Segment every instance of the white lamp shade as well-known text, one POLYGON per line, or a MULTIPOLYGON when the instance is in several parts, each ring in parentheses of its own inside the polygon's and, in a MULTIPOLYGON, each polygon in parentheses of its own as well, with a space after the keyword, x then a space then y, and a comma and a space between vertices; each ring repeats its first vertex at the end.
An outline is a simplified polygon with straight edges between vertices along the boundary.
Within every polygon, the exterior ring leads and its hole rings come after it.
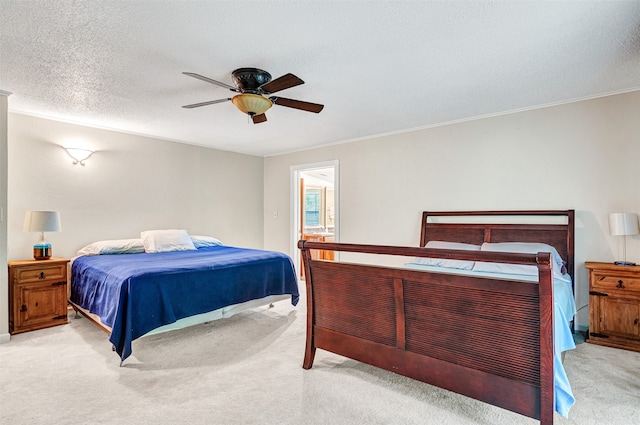
POLYGON ((27 211, 25 217, 23 231, 28 232, 56 232, 61 231, 61 225, 60 216, 57 211, 27 211))
POLYGON ((614 236, 636 235, 640 234, 638 215, 634 213, 609 213, 609 222, 610 234, 614 236))

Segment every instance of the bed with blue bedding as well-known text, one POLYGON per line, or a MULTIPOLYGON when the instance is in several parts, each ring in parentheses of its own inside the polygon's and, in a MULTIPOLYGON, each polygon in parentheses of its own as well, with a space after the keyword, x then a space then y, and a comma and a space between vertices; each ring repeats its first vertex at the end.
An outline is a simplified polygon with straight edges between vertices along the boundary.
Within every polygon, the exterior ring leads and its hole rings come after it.
POLYGON ((132 341, 156 329, 176 322, 183 319, 214 312, 259 300, 270 300, 272 296, 288 295, 293 305, 297 304, 299 295, 296 276, 291 257, 278 252, 218 245, 184 251, 106 255, 85 255, 75 258, 71 267, 71 288, 70 301, 72 305, 97 317, 110 331, 109 339, 122 361, 132 354, 132 341))
POLYGON ((307 302, 307 337, 303 368, 310 369, 319 348, 471 397, 538 420, 544 425, 553 424, 555 413, 566 417, 575 400, 562 361, 562 352, 575 347, 573 339, 573 318, 576 312, 574 290, 574 210, 535 210, 531 211, 456 211, 423 213, 419 247, 312 242, 302 240, 298 243, 305 266, 307 302), (323 261, 312 257, 311 250, 340 251, 339 261, 323 261))

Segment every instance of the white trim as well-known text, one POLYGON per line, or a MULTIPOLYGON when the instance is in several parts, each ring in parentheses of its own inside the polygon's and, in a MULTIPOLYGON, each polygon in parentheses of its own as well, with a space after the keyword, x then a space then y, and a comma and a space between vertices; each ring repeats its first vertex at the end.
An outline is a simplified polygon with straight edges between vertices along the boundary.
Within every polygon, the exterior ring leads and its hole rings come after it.
POLYGON ((497 112, 481 115, 465 117, 453 120, 428 124, 420 126, 402 129, 394 130, 387 132, 371 134, 359 137, 339 140, 321 144, 283 151, 265 155, 265 157, 277 156, 306 151, 356 142, 420 131, 462 123, 507 115, 535 110, 559 106, 596 99, 628 93, 640 90, 640 85, 632 88, 608 92, 561 101, 553 102, 497 112))
POLYGON ((6 334, 0 334, 0 343, 5 343, 10 341, 10 334, 8 333, 4 333, 6 334))
POLYGON ((8 209, 8 102, 8 98, 10 93, 3 91, 0 94, 0 199, 0 208, 2 211, 0 223, 0 265, 3 265, 0 269, 0 339, 6 342, 9 338, 9 307, 10 303, 8 299, 8 270, 6 266, 8 258, 8 246, 7 242, 8 238, 8 227, 6 218, 10 213, 8 209))
POLYGON ((587 332, 588 330, 588 325, 576 325, 575 328, 576 332, 577 331, 587 332))
POLYGON ((108 126, 85 122, 62 117, 59 117, 12 109, 8 109, 10 113, 58 122, 62 123, 75 125, 90 128, 114 132, 122 134, 130 135, 170 142, 228 152, 251 156, 265 157, 265 155, 259 155, 231 150, 206 144, 207 143, 198 143, 185 140, 176 139, 150 133, 133 131, 111 126, 108 126))
POLYGON ((291 210, 290 235, 290 250, 294 265, 299 276, 300 257, 297 245, 298 241, 298 225, 300 218, 298 205, 300 201, 299 196, 300 189, 299 184, 300 174, 305 171, 323 168, 334 168, 334 239, 336 242, 340 240, 340 193, 339 184, 340 180, 339 165, 339 160, 335 160, 315 163, 296 165, 290 166, 290 206, 291 210))

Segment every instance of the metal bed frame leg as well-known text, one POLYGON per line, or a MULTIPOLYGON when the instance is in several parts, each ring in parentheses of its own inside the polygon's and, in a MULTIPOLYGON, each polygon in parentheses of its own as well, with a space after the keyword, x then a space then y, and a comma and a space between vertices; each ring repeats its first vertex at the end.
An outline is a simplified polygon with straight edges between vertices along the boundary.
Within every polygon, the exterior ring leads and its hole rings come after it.
MULTIPOLYGON (((120 364, 119 362, 119 367, 122 367, 124 362, 125 361, 121 359, 120 364)), ((114 351, 115 353, 116 350, 114 345, 112 345, 112 351, 114 351)))

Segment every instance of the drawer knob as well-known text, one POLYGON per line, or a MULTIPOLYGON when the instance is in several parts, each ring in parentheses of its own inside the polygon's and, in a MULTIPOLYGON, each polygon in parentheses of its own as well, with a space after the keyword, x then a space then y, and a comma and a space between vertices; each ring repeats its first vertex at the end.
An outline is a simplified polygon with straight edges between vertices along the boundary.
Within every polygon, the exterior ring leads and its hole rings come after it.
POLYGON ((40 272, 39 277, 40 280, 45 279, 45 274, 44 272, 40 272))
POLYGON ((623 284, 623 280, 618 280, 618 285, 615 287, 622 289, 624 289, 625 288, 623 284))
POLYGON ((20 310, 20 312, 26 312, 27 310, 27 308, 25 304, 22 304, 20 310))

